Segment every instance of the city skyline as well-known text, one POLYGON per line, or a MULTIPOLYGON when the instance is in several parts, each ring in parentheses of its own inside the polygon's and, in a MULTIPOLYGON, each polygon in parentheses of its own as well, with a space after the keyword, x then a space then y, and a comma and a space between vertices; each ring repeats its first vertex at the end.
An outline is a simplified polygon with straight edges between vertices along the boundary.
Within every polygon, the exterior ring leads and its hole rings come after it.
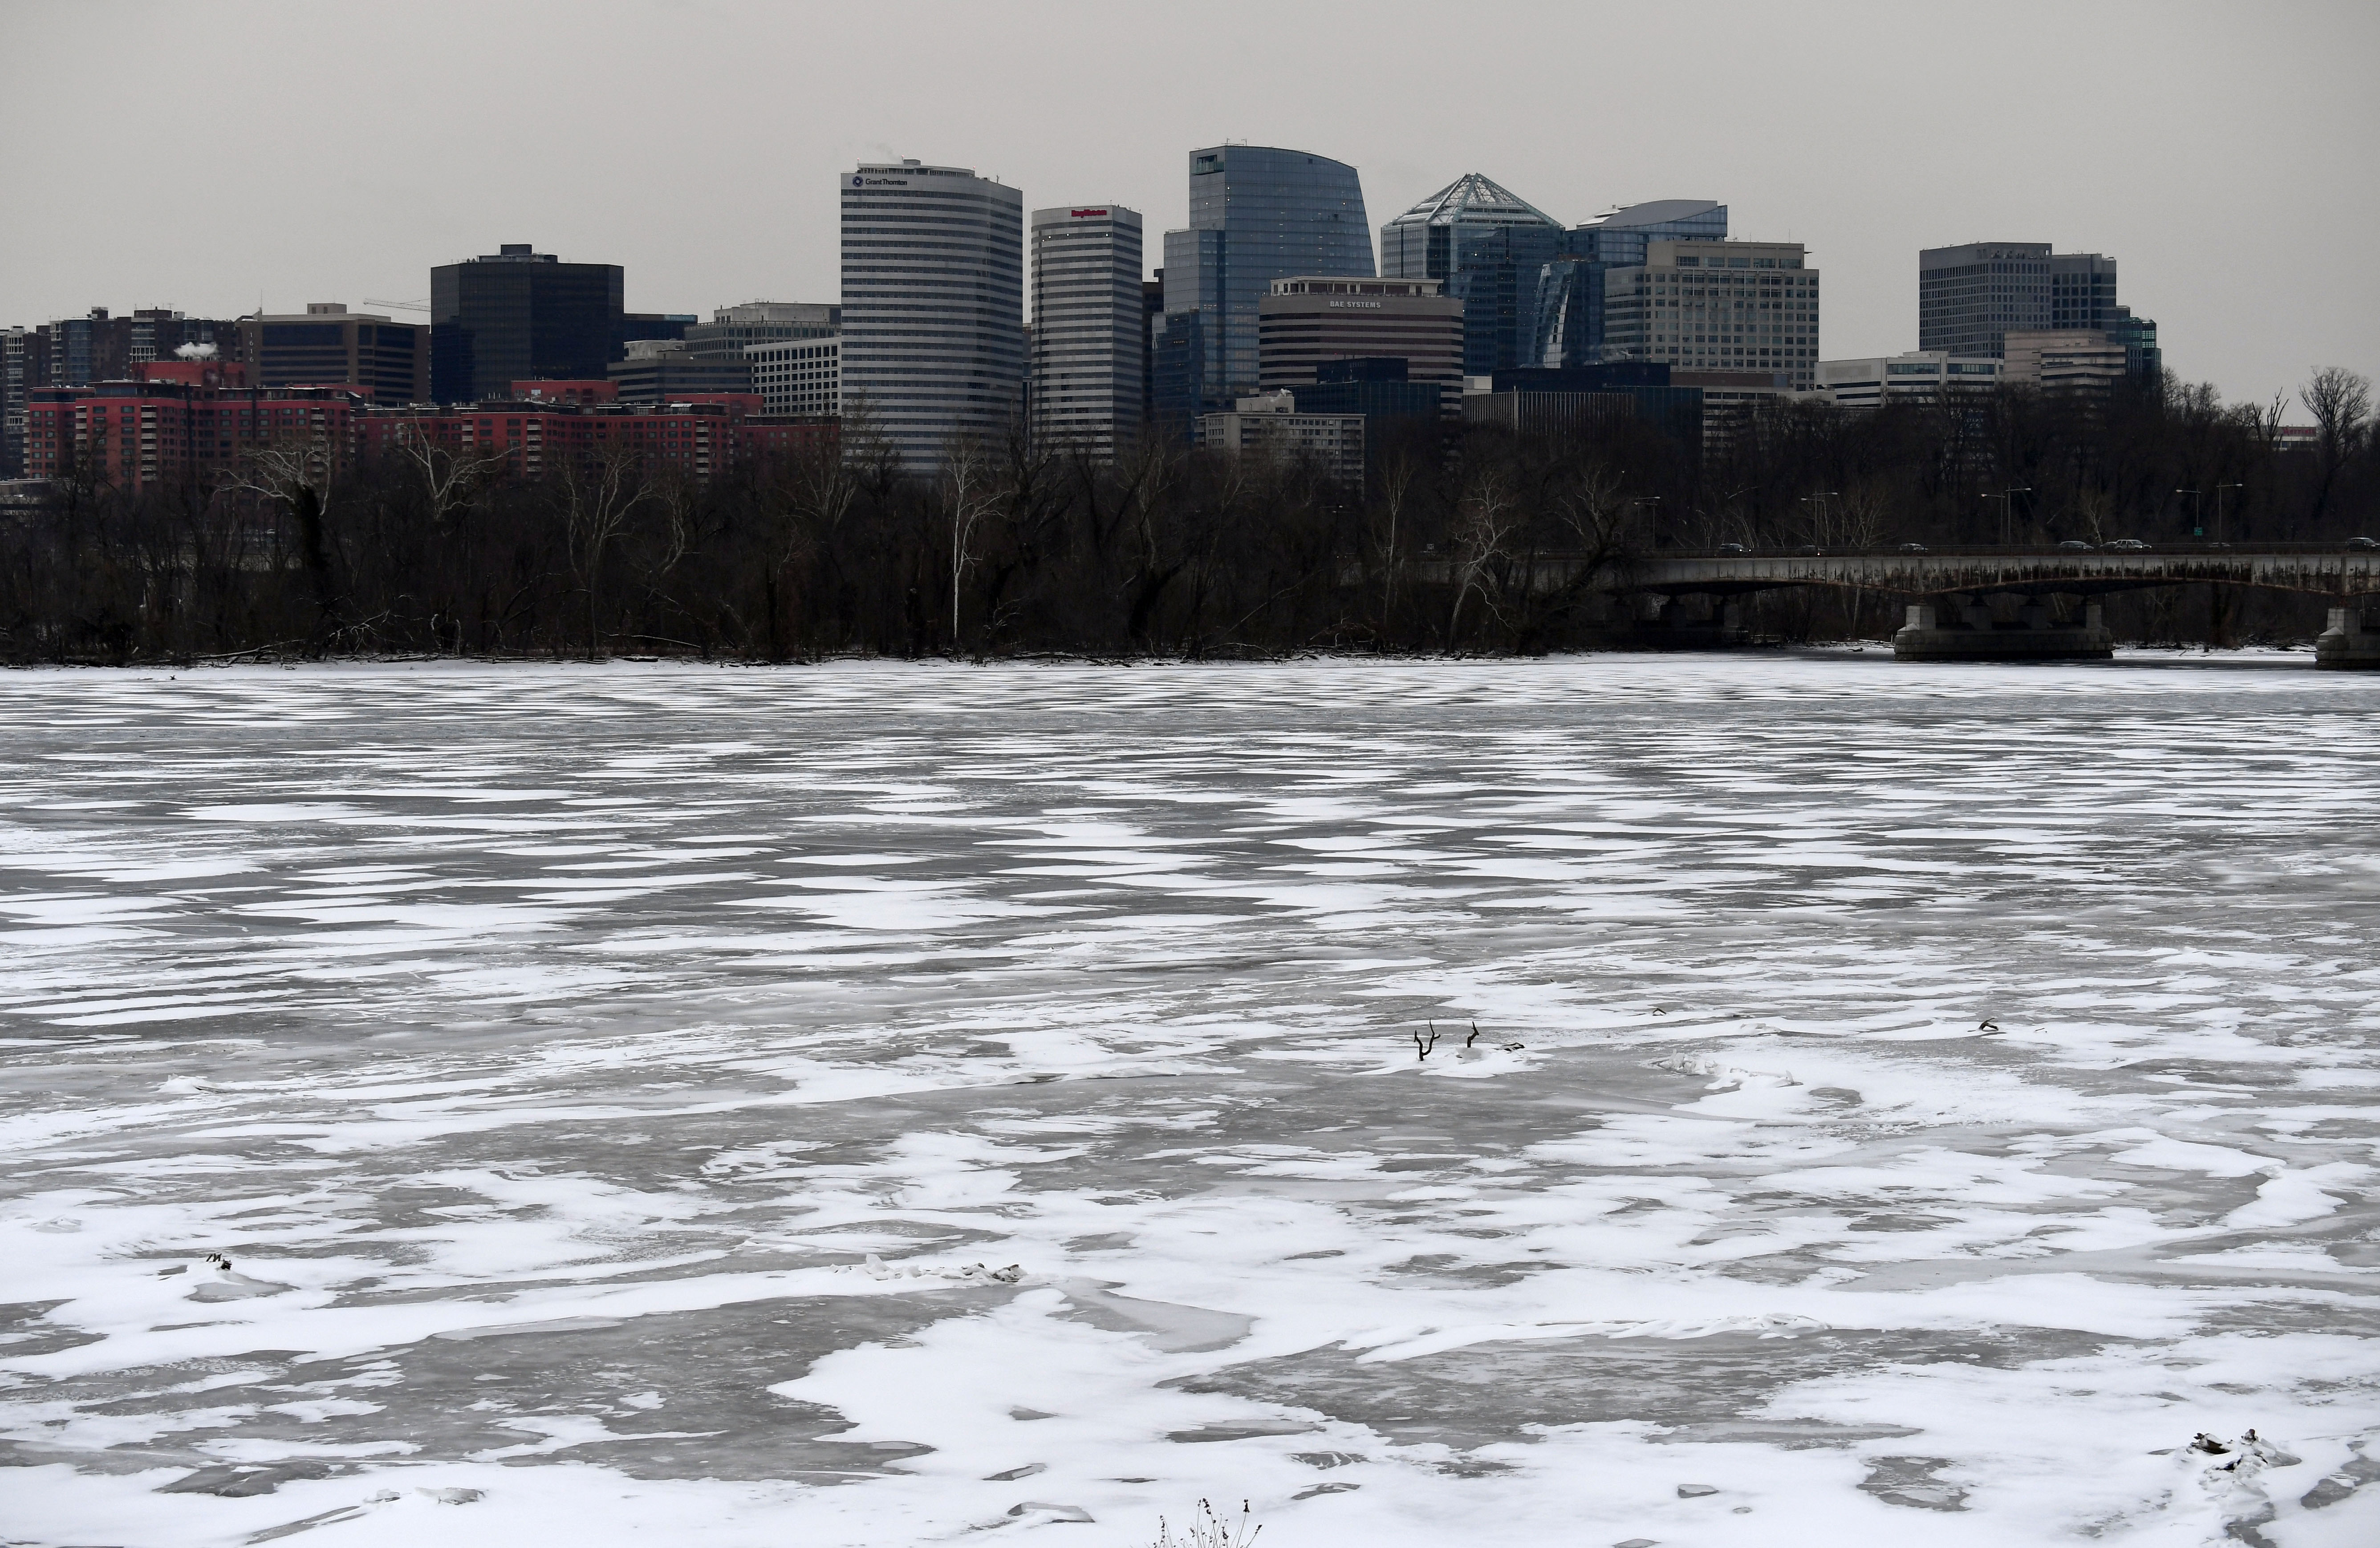
POLYGON ((1822 21, 1748 11, 1707 38, 1624 14, 1514 9, 1506 84, 1483 105, 1426 123, 1384 111, 1431 62, 1409 42, 1430 11, 1255 13, 1161 55, 1133 48, 1144 27, 1087 7, 1044 6, 1029 30, 938 9, 934 39, 880 61, 863 47, 867 22, 714 4, 613 11, 558 40, 530 8, 486 14, 423 5, 357 59, 353 21, 279 5, 209 8, 17 6, 0 24, 0 42, 35 67, 0 106, 0 134, 26 145, 72 129, 79 156, 13 158, 0 178, 12 208, 76 200, 79 221, 0 254, 0 314, 18 322, 156 305, 211 317, 425 298, 427 270, 524 239, 567 260, 623 265, 630 310, 695 314, 745 300, 833 301, 837 296, 832 175, 883 158, 973 166, 1041 207, 1088 200, 1141 209, 1151 235, 1187 224, 1183 154, 1229 139, 1342 159, 1362 175, 1376 254, 1379 224, 1464 173, 1481 172, 1569 226, 1641 200, 1706 197, 1729 205, 1740 237, 1803 243, 1829 276, 1825 357, 1887 355, 1916 347, 1917 252, 1973 241, 2037 241, 2120 260, 2127 305, 2161 323, 2168 363, 2234 399, 2265 400, 2331 363, 2369 370, 2380 357, 2380 320, 2308 291, 2234 305, 2261 261, 2252 244, 2201 239, 2212 218, 2349 250, 2380 236, 2380 214, 2332 189, 2367 186, 2380 114, 2352 79, 2380 45, 2380 21, 2347 6, 2301 6, 2249 17, 2207 7, 1998 8, 1987 18, 1833 13, 1822 21), (275 150, 103 205, 75 189, 195 121, 204 130, 271 130, 275 150), (47 62, 111 58, 134 79, 206 80, 210 87, 141 91, 99 114, 47 62), (627 135, 612 114, 610 85, 631 79, 702 124, 670 135, 627 135), (791 47, 825 48, 850 67, 794 94, 756 89, 791 47), (1588 45, 1618 65, 1584 106, 1569 67, 1588 45), (959 88, 969 78, 1028 106, 989 115, 959 88), (466 17, 480 45, 459 53, 437 45, 466 17), (2044 61, 2032 39, 2056 17, 2060 47, 2044 61), (1937 84, 1940 57, 1956 53, 1965 86, 1937 84), (1120 56, 1143 66, 1103 80, 1097 65, 1120 56), (532 44, 544 70, 514 68, 532 44))

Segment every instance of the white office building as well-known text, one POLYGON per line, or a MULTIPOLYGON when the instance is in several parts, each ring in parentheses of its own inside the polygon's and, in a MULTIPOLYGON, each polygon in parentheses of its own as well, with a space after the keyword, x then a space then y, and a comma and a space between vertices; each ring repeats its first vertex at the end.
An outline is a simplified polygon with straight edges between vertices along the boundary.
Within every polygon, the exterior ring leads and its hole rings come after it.
POLYGON ((1780 385, 1796 390, 1812 387, 1818 357, 1821 302, 1819 272, 1807 266, 1803 244, 1719 240, 1657 239, 1648 242, 1644 264, 1610 267, 1605 273, 1604 361, 1658 361, 1683 370, 1766 371, 1780 379, 1780 385))
POLYGON ((842 411, 841 340, 833 335, 776 341, 745 346, 741 354, 750 367, 752 390, 761 394, 766 413, 839 417, 842 411))
POLYGON ((1129 454, 1139 431, 1143 412, 1144 361, 1148 346, 1143 284, 1143 222, 1137 212, 1111 204, 1087 204, 1036 211, 1032 214, 1031 417, 1035 445, 1048 451, 1077 451, 1107 462, 1129 454))
POLYGON ((997 442, 1009 434, 1018 409, 1024 376, 1023 211, 1020 192, 965 169, 904 162, 863 164, 841 177, 841 411, 846 422, 846 443, 864 434, 882 439, 908 472, 931 473, 961 437, 997 442))
POLYGON ((1815 371, 1815 390, 1828 401, 1845 407, 1874 408, 1887 402, 1934 403, 1953 392, 1988 390, 2002 381, 2003 362, 1995 357, 1955 354, 1938 350, 1922 350, 1891 357, 1821 361, 1815 371))

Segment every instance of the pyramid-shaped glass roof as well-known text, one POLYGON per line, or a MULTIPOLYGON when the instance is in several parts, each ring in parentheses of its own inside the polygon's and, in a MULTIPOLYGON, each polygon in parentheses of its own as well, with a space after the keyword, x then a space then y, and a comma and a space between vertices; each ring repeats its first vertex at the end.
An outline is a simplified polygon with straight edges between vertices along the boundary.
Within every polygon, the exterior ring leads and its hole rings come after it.
POLYGON ((1423 200, 1389 224, 1393 226, 1475 224, 1540 225, 1560 230, 1560 224, 1486 176, 1475 173, 1465 175, 1423 200))

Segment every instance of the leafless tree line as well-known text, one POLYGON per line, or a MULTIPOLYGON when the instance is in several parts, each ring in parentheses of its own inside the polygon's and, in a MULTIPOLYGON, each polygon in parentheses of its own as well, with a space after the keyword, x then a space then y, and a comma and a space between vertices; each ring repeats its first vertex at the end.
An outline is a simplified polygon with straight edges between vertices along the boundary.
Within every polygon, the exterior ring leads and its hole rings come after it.
MULTIPOLYGON (((49 503, 0 513, 0 657, 18 662, 189 660, 255 654, 674 655, 776 662, 845 653, 990 656, 1038 652, 1198 658, 1313 650, 1534 652, 1611 637, 1602 592, 1614 568, 1648 550, 1719 545, 1827 547, 2216 536, 2236 543, 2336 538, 2379 525, 2380 470, 2368 381, 2325 369, 2302 391, 2318 436, 2301 451, 2274 446, 2283 404, 2229 405, 2183 382, 2099 400, 2015 392, 1853 416, 1812 404, 1775 404, 1717 423, 1700 449, 1621 412, 1532 433, 1407 425, 1378 439, 1362 489, 1337 486, 1318 465, 1147 444, 1112 465, 1011 438, 956 445, 938 478, 907 477, 856 423, 842 448, 803 453, 705 484, 618 449, 560 464, 538 480, 507 476, 501 462, 403 441, 371 464, 335 471, 315 446, 269 447, 209 482, 128 495, 78 471, 49 503)), ((1793 638, 1882 633, 1890 618, 1878 598, 1769 594, 1755 600, 1755 626, 1793 638)), ((2304 629, 2289 599, 2231 599, 2207 615, 2214 633, 2304 629)), ((2186 632, 2197 603, 2144 598, 2135 632, 2186 632)))

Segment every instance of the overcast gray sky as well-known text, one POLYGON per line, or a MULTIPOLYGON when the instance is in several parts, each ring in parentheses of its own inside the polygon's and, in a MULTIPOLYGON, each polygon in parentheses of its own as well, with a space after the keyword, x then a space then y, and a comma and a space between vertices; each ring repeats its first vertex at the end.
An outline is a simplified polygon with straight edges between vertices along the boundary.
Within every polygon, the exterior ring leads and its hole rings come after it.
POLYGON ((1914 347, 1916 249, 1973 239, 2042 240, 2120 260, 2121 300, 2158 320, 2168 365, 2233 397, 2265 398, 2328 363, 2380 369, 2380 300, 2366 272, 2380 246, 2380 6, 2366 0, 2246 4, 763 4, 744 0, 416 0, 382 4, 0 0, 0 324, 162 304, 200 316, 427 295, 429 267, 523 240, 568 259, 624 263, 630 308, 696 313, 742 299, 832 300, 837 293, 836 174, 862 159, 907 156, 969 166, 1021 187, 1028 208, 1098 200, 1141 209, 1151 234, 1185 223, 1185 151, 1227 139, 1305 148, 1359 166, 1373 227, 1463 172, 1481 171, 1566 223, 1646 198, 1714 198, 1730 204, 1736 236, 1804 241, 1828 279, 1822 353, 1838 357, 1914 347))

